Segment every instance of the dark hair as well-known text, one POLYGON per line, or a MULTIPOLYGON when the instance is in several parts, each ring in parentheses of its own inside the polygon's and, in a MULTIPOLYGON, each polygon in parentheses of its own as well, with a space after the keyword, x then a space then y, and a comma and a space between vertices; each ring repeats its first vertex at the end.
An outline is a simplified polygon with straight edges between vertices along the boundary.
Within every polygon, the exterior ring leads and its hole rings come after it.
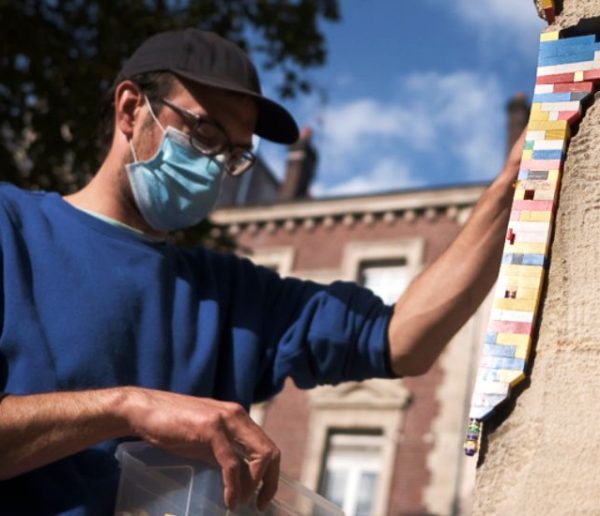
MULTIPOLYGON (((169 72, 151 72, 132 76, 130 80, 136 84, 144 93, 147 97, 155 114, 158 115, 163 107, 159 100, 169 95, 176 81, 175 76, 169 72)), ((99 113, 99 125, 98 132, 99 152, 101 160, 105 158, 111 147, 114 134, 115 112, 114 96, 118 83, 115 83, 106 93, 101 101, 99 113)))

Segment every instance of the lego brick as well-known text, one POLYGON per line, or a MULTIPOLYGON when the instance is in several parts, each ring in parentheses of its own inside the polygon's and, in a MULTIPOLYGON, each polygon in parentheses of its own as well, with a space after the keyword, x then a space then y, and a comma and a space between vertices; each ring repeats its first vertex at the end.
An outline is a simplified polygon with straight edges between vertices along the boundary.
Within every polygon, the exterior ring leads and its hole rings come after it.
POLYGON ((526 266, 518 265, 501 265, 500 270, 500 274, 504 276, 521 277, 521 276, 533 278, 542 278, 544 275, 544 269, 541 267, 526 266))
POLYGON ((538 254, 547 255, 547 244, 541 243, 516 243, 511 245, 506 243, 505 248, 505 252, 509 251, 514 253, 533 254, 538 254))
POLYGON ((538 291, 543 284, 544 276, 521 276, 508 275, 499 278, 497 283, 496 298, 506 298, 506 292, 514 293, 515 299, 536 299, 539 295, 538 291))
MULTIPOLYGON (((578 111, 582 105, 580 100, 573 101, 542 103, 541 110, 542 112, 557 111, 578 111)), ((568 93, 564 95, 574 95, 569 93, 568 93)), ((584 95, 588 95, 585 92, 584 95)))
POLYGON ((517 222, 511 222, 508 227, 513 230, 514 233, 525 232, 536 232, 545 233, 549 232, 552 228, 550 223, 544 222, 533 222, 519 221, 517 222))
MULTIPOLYGON (((580 111, 569 111, 565 112, 562 112, 558 113, 558 115, 557 119, 560 120, 566 120, 569 124, 573 124, 577 122, 581 119, 581 115, 582 116, 580 111)), ((549 120, 550 120, 554 119, 550 115, 549 120)))
POLYGON ((546 232, 538 231, 520 231, 516 233, 515 240, 516 243, 524 242, 531 243, 541 243, 548 242, 550 238, 550 231, 546 232))
POLYGON ((507 345, 519 347, 526 346, 530 345, 532 341, 531 335, 518 334, 504 333, 498 333, 496 341, 498 345, 507 345))
POLYGON ((562 150, 534 150, 532 154, 532 160, 562 160, 564 156, 562 150))
POLYGON ((583 76, 582 80, 589 81, 596 81, 600 80, 600 69, 593 69, 591 70, 587 70, 583 72, 583 76))
MULTIPOLYGON (((594 53, 600 50, 600 44, 596 42, 587 41, 577 38, 567 38, 546 44, 541 44, 539 50, 539 57, 543 59, 558 57, 568 57, 580 55, 591 54, 590 60, 594 59, 594 53)), ((588 60, 589 59, 582 59, 582 61, 588 60)), ((581 38, 587 38, 585 35, 581 38)))
POLYGON ((552 31, 550 32, 545 32, 540 35, 540 41, 542 42, 546 42, 555 41, 559 40, 559 31, 552 31))
POLYGON ((580 82, 578 83, 568 83, 552 85, 541 85, 535 86, 541 88, 546 86, 552 86, 554 92, 582 92, 593 93, 595 88, 593 82, 580 82))
POLYGON ((494 411, 493 407, 483 407, 475 405, 471 405, 469 415, 469 419, 484 420, 494 411))
POLYGON ((494 344, 496 341, 497 335, 499 335, 495 332, 487 332, 486 335, 486 343, 494 344))
POLYGON ((515 350, 515 358, 520 358, 525 360, 526 362, 529 357, 529 355, 531 350, 531 346, 527 344, 527 346, 516 347, 515 350))
POLYGON ((522 212, 513 210, 510 214, 510 220, 514 220, 517 221, 521 220, 521 213, 522 212))
POLYGON ((506 264, 523 265, 534 266, 540 266, 544 267, 548 264, 546 258, 543 254, 539 254, 509 253, 503 253, 501 264, 506 264))
POLYGON ((538 112, 532 112, 530 115, 529 120, 532 121, 546 121, 550 120, 550 116, 551 114, 552 113, 548 112, 536 111, 538 112))
POLYGON ((575 73, 571 72, 572 73, 553 73, 548 75, 538 76, 536 78, 536 84, 549 84, 570 83, 575 82, 575 73))
POLYGON ((534 95, 533 100, 534 103, 542 103, 567 102, 571 102, 571 95, 570 91, 565 93, 554 93, 538 94, 534 95))
POLYGON ((496 369, 523 370, 526 362, 522 359, 503 357, 483 356, 480 363, 481 367, 496 369))
MULTIPOLYGON (((500 310, 506 310, 528 312, 533 312, 537 309, 538 303, 538 299, 507 299, 504 298, 500 299, 495 299, 493 302, 493 308, 500 310)), ((516 332, 519 333, 525 333, 523 332, 516 332)), ((492 330, 491 326, 489 330, 492 330)))
POLYGON ((548 173, 547 179, 550 181, 558 181, 560 178, 561 174, 561 170, 549 170, 548 173))
POLYGON ((499 380, 508 383, 511 387, 516 385, 526 378, 523 371, 515 370, 499 370, 499 380))
POLYGON ((549 170, 536 171, 528 170, 523 170, 523 169, 519 171, 525 173, 523 177, 518 177, 519 181, 544 181, 548 179, 550 172, 549 170))
MULTIPOLYGON (((538 171, 547 170, 551 170, 560 168, 562 163, 562 159, 532 159, 530 160, 523 160, 521 163, 521 169, 534 170, 538 171)), ((544 123, 555 123, 553 122, 541 122, 544 123)))
POLYGON ((511 358, 514 357, 516 347, 508 345, 485 344, 483 350, 484 355, 488 356, 509 357, 511 358))
POLYGON ((532 142, 533 146, 533 150, 557 150, 564 151, 566 147, 566 142, 563 140, 540 140, 532 142))
POLYGON ((533 159, 532 158, 533 154, 533 150, 529 150, 525 149, 522 154, 522 155, 521 159, 525 161, 533 159))
POLYGON ((554 207, 554 202, 550 201, 538 201, 525 200, 521 201, 514 201, 512 207, 514 210, 525 211, 553 211, 554 207))
POLYGON ((495 381, 486 381, 478 380, 475 385, 474 390, 475 393, 488 395, 490 394, 495 395, 499 395, 508 396, 509 386, 507 383, 495 381))
POLYGON ((558 111, 551 111, 547 113, 549 114, 548 119, 550 121, 555 121, 560 119, 559 114, 561 113, 558 111))
POLYGON ((531 335, 532 331, 532 325, 528 323, 517 322, 507 321, 498 321, 494 320, 490 322, 488 328, 491 331, 497 331, 503 333, 518 333, 531 335))
POLYGON ((564 65, 568 64, 586 62, 595 60, 595 49, 592 45, 590 48, 579 53, 573 54, 557 55, 545 57, 539 57, 538 62, 538 67, 544 67, 556 65, 564 65))
POLYGON ((568 123, 566 129, 547 130, 545 135, 545 139, 550 140, 559 140, 566 139, 570 138, 570 128, 568 123))
POLYGON ((537 72, 537 77, 541 77, 553 75, 569 74, 573 74, 572 79, 574 80, 566 81, 555 81, 558 82, 575 82, 574 77, 575 72, 584 72, 584 79, 587 80, 589 79, 585 76, 585 72, 600 69, 600 60, 593 59, 595 60, 589 60, 573 63, 555 65, 538 67, 537 72))
POLYGON ((528 129, 526 135, 526 140, 528 141, 532 141, 545 140, 546 138, 546 132, 544 131, 532 131, 528 129))
POLYGON ((550 8, 554 8, 554 0, 541 0, 541 5, 543 9, 550 8))
MULTIPOLYGON (((555 85, 551 84, 544 84, 540 85, 536 85, 534 89, 534 95, 539 94, 549 93, 553 93, 555 90, 555 85)), ((561 91, 562 94, 565 91, 561 91)), ((566 90, 569 91, 571 90, 566 90)))
MULTIPOLYGON (((528 211, 524 210, 519 212, 519 220, 526 222, 552 222, 554 214, 550 211, 528 211)), ((540 245, 538 244, 530 244, 533 245, 540 245)), ((521 245, 527 245, 526 243, 521 245)), ((528 252, 533 252, 532 250, 528 252)))
POLYGON ((583 82, 585 78, 584 73, 581 71, 579 71, 574 73, 573 80, 576 82, 583 82))
POLYGON ((516 189, 532 190, 539 191, 554 191, 557 189, 558 183, 557 181, 539 180, 532 180, 527 179, 523 180, 519 180, 517 183, 516 189))
MULTIPOLYGON (((568 124, 564 121, 554 122, 538 122, 532 121, 534 122, 529 122, 528 126, 528 130, 533 131, 537 130, 548 131, 563 131, 568 128, 568 124)), ((558 138, 545 138, 548 139, 560 139, 558 138)))
POLYGON ((520 322, 533 323, 535 315, 533 312, 519 311, 492 309, 491 313, 491 317, 495 320, 502 321, 509 321, 520 322))
MULTIPOLYGON (((524 149, 531 150, 533 150, 535 146, 536 141, 532 140, 526 140, 524 147, 524 149)), ((541 141, 543 140, 538 140, 541 141)))

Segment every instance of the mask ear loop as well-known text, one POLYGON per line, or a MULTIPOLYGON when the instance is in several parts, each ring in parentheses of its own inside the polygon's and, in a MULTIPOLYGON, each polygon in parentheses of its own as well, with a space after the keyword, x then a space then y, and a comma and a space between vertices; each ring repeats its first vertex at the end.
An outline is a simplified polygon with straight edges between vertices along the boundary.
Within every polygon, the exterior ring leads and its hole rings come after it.
MULTIPOLYGON (((147 96, 145 94, 144 96, 145 102, 148 108, 149 112, 151 116, 155 122, 161 129, 164 134, 165 130, 165 129, 156 116, 149 101, 147 96)), ((128 142, 134 159, 134 163, 138 161, 137 155, 135 151, 134 147, 132 143, 132 139, 129 139, 128 142)))

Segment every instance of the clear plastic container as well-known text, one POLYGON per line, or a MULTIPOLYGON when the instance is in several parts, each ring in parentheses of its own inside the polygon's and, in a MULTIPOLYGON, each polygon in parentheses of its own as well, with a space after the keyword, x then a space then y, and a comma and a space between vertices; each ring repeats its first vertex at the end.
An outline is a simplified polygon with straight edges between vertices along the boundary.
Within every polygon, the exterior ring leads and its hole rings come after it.
POLYGON ((246 516, 258 515, 279 516, 344 516, 343 511, 337 506, 283 474, 280 475, 278 492, 264 512, 259 512, 252 503, 239 507, 233 512, 226 509, 223 503, 223 484, 220 470, 205 463, 182 458, 168 453, 144 442, 129 442, 118 445, 115 455, 120 463, 121 473, 115 512, 116 516, 246 516))

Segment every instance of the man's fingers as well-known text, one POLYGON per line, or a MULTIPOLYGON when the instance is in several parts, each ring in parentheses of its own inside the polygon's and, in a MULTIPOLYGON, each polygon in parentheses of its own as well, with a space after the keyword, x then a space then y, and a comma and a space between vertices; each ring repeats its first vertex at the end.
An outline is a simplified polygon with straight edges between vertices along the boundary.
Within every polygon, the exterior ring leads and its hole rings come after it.
POLYGON ((263 483, 257 499, 257 508, 261 511, 263 511, 271 500, 275 495, 277 490, 280 470, 280 456, 278 452, 277 454, 269 463, 263 478, 263 483))
POLYGON ((230 510, 234 510, 238 502, 241 498, 241 479, 242 459, 234 450, 231 442, 225 432, 221 431, 217 431, 212 438, 212 446, 214 455, 221 468, 224 487, 224 500, 226 507, 230 510))

